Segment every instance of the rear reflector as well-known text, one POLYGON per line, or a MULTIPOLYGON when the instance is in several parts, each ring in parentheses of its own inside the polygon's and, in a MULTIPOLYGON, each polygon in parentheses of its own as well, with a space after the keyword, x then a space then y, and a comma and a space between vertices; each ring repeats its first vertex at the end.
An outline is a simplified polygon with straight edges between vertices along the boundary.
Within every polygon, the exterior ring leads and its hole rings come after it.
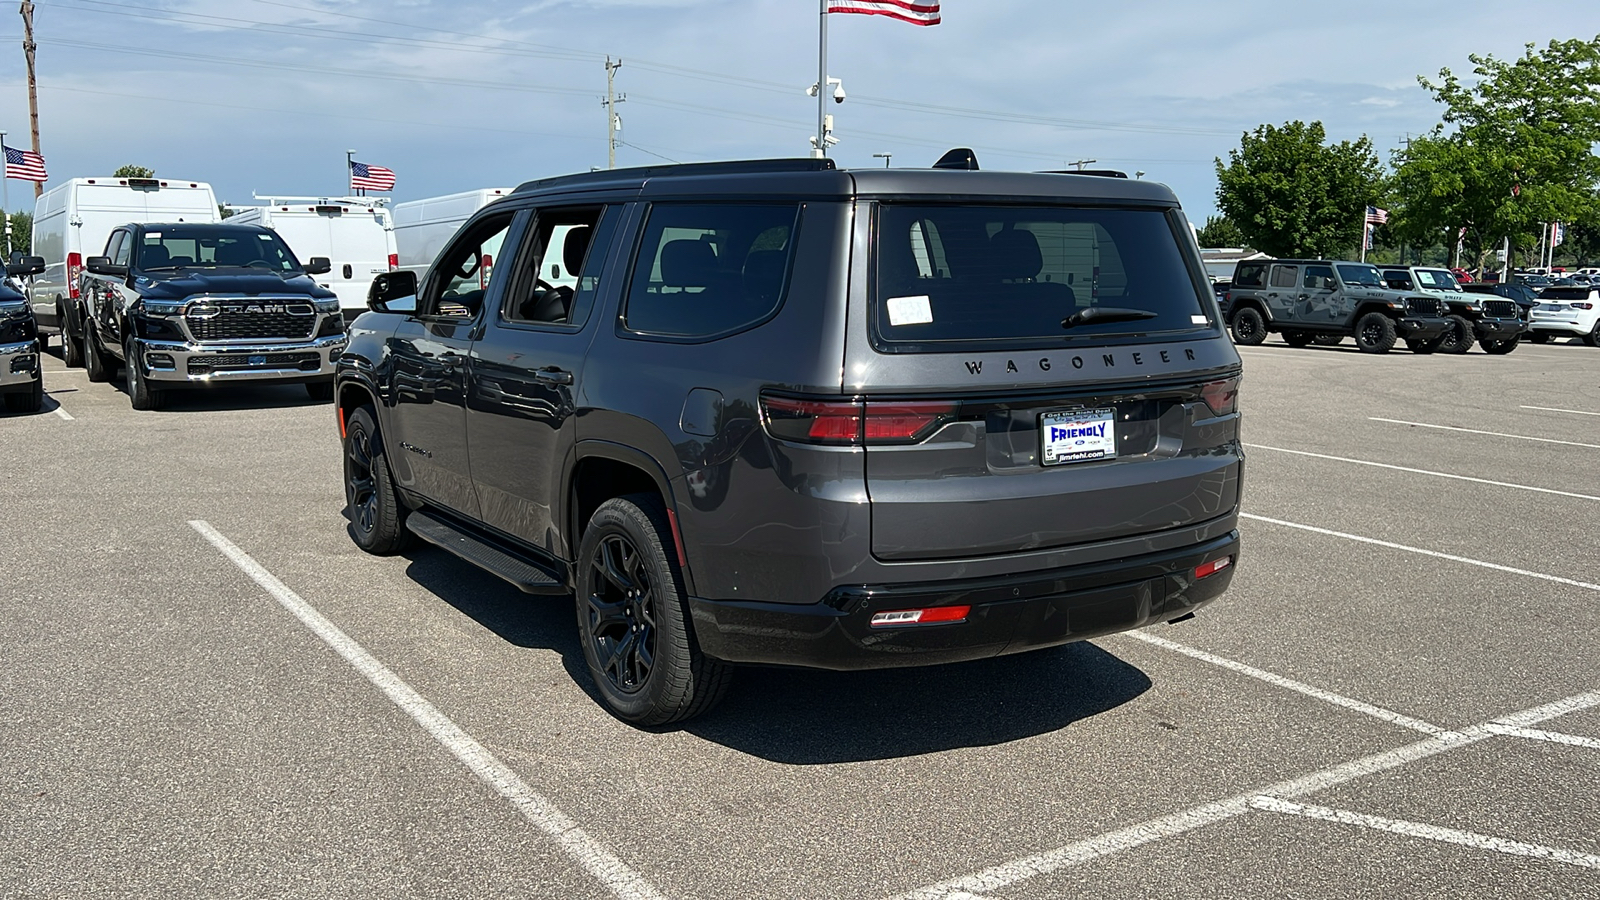
POLYGON ((904 610, 880 612, 873 615, 870 623, 872 627, 881 627, 960 622, 967 618, 971 610, 971 606, 948 606, 923 609, 904 610))
POLYGON ((1231 566, 1232 561, 1232 557, 1226 557, 1209 562, 1195 568, 1193 572, 1195 580, 1199 580, 1221 571, 1231 566))

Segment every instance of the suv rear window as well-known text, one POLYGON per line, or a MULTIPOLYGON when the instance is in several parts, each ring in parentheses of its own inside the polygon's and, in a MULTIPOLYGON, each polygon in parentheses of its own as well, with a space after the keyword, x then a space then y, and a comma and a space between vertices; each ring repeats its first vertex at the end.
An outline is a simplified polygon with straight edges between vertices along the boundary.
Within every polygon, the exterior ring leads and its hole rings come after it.
POLYGON ((730 204, 701 205, 657 204, 651 209, 631 275, 624 319, 627 330, 652 335, 701 338, 728 334, 765 320, 779 307, 785 293, 799 214, 799 204, 778 205, 730 204))
POLYGON ((1233 285, 1237 287, 1264 287, 1264 278, 1266 267, 1265 263, 1253 262, 1239 262, 1233 280, 1233 285))
POLYGON ((874 320, 877 338, 884 344, 961 344, 990 341, 1038 343, 1069 338, 1191 330, 1204 312, 1208 289, 1183 254, 1175 221, 1161 210, 1020 206, 1015 207, 937 206, 886 203, 881 205, 875 237, 877 266, 874 320), (1081 324, 1067 331, 1062 320, 1091 307, 1131 308, 1156 314, 1148 319, 1081 324))

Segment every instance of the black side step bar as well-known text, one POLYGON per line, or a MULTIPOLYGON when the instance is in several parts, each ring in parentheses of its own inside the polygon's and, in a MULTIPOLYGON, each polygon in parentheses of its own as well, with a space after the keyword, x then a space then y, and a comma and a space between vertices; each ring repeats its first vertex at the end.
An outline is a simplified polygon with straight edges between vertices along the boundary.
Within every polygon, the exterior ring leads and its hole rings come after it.
POLYGON ((406 521, 407 529, 418 536, 507 581, 526 593, 535 594, 567 594, 568 590, 564 575, 548 564, 532 560, 523 555, 517 554, 480 535, 463 529, 427 511, 411 512, 406 521))

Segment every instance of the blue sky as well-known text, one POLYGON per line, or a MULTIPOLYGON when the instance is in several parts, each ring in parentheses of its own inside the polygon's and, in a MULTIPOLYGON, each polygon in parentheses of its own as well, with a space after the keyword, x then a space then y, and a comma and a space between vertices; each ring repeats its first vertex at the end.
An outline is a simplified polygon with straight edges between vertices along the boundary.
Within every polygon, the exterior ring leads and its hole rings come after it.
MULTIPOLYGON (((398 172, 397 202, 605 165, 604 59, 622 58, 617 87, 626 94, 618 164, 805 155, 817 113, 803 90, 816 80, 818 3, 814 0, 154 0, 36 0, 42 148, 54 178, 103 175, 126 163, 148 165, 162 176, 210 181, 225 202, 248 203, 252 194, 342 195, 345 151, 398 172)), ((1384 156, 1406 136, 1431 129, 1440 111, 1415 81, 1446 66, 1467 74, 1471 52, 1517 57, 1525 44, 1600 34, 1600 2, 1467 4, 1411 0, 1335 3, 1081 3, 1056 0, 945 0, 941 26, 922 28, 878 17, 830 16, 830 75, 843 79, 849 99, 831 108, 841 142, 830 154, 843 166, 882 166, 873 153, 891 152, 893 165, 927 166, 949 147, 973 146, 984 168, 1039 170, 1086 158, 1172 185, 1197 223, 1214 210, 1214 160, 1258 123, 1321 119, 1335 140, 1368 134, 1384 156)), ((10 146, 29 145, 21 21, 13 4, 0 10, 0 122, 10 146)), ((10 208, 32 209, 31 184, 10 181, 10 208)))

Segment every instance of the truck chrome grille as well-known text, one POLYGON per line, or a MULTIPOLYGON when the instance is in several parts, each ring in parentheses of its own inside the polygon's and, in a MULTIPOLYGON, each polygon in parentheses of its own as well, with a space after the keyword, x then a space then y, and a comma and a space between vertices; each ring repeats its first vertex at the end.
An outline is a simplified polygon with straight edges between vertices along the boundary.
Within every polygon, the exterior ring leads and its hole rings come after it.
POLYGON ((190 306, 185 316, 185 323, 196 341, 282 339, 307 339, 311 336, 317 320, 315 306, 305 301, 239 300, 204 300, 190 306))
POLYGON ((1517 318, 1519 314, 1519 308, 1515 302, 1508 300, 1487 300, 1482 303, 1483 312, 1485 316, 1497 318, 1517 318))
POLYGON ((195 356, 189 358, 187 366, 190 375, 204 375, 214 371, 245 370, 266 368, 273 369, 298 369, 310 372, 319 371, 321 360, 320 355, 315 352, 296 353, 250 355, 246 354, 226 354, 195 356))

